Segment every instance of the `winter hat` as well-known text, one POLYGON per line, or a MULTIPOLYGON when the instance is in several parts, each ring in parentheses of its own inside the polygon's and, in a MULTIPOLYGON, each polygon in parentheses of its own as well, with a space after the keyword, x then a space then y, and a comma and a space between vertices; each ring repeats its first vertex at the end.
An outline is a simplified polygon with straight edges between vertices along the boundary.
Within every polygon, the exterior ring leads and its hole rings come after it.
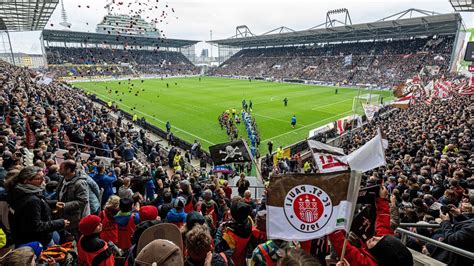
POLYGON ((148 205, 140 208, 139 213, 140 221, 143 222, 143 221, 156 220, 156 219, 158 215, 158 209, 154 206, 148 205))
POLYGON ((37 241, 33 241, 35 242, 31 242, 24 244, 20 245, 16 248, 24 247, 28 247, 32 248, 36 256, 37 257, 39 258, 41 254, 42 250, 43 252, 43 247, 41 243, 37 241))
POLYGON ((89 215, 83 218, 82 218, 79 224, 79 231, 84 235, 89 235, 93 234, 95 230, 100 223, 101 223, 101 219, 99 216, 93 215, 89 215))
POLYGON ((119 207, 121 212, 130 212, 132 209, 133 204, 133 200, 128 198, 123 198, 121 199, 120 200, 119 207))
POLYGON ((238 202, 231 207, 231 214, 233 219, 238 223, 244 223, 247 219, 250 214, 251 210, 251 207, 247 204, 240 202, 238 202))
POLYGON ((195 211, 191 211, 193 212, 188 213, 186 219, 186 227, 189 231, 190 230, 195 226, 193 225, 199 224, 203 225, 205 223, 205 219, 203 215, 200 213, 195 211))
POLYGON ((186 204, 186 200, 185 198, 180 196, 176 198, 173 204, 174 208, 178 208, 179 207, 183 208, 186 204))
POLYGON ((405 245, 398 239, 393 236, 386 235, 372 248, 368 250, 374 257, 377 261, 379 265, 388 266, 413 266, 413 258, 411 253, 405 245))
POLYGON ((138 255, 135 260, 136 265, 150 265, 173 266, 182 266, 184 262, 182 253, 179 247, 169 240, 159 239, 153 241, 148 244, 142 249, 138 255))

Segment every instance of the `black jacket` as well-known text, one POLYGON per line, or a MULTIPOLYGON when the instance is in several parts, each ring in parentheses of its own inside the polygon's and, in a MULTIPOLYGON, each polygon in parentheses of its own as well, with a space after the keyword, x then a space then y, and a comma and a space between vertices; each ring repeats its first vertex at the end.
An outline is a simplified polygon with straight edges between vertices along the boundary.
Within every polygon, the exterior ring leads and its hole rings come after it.
MULTIPOLYGON (((453 224, 449 221, 444 221, 440 224, 441 226, 442 236, 444 239, 442 242, 474 253, 474 246, 472 243, 474 240, 474 218, 453 224)), ((467 258, 447 251, 440 248, 436 248, 432 253, 432 257, 445 263, 449 265, 474 265, 474 260, 470 260, 467 258)))
POLYGON ((8 201, 14 212, 13 219, 11 223, 13 238, 16 245, 24 244, 35 241, 39 241, 44 247, 51 241, 53 232, 64 228, 64 219, 51 220, 51 208, 50 207, 42 195, 42 191, 40 188, 34 189, 30 186, 20 185, 15 186, 8 196, 8 201))

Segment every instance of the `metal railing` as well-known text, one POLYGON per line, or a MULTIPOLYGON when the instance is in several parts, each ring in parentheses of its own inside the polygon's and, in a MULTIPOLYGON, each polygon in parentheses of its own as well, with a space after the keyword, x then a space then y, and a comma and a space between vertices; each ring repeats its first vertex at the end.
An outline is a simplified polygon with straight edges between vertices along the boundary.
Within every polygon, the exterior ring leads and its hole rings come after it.
POLYGON ((407 238, 409 236, 417 239, 432 245, 454 253, 467 258, 474 260, 474 253, 451 245, 435 240, 407 230, 402 228, 397 228, 396 231, 397 232, 401 234, 401 240, 403 244, 406 244, 407 238))
MULTIPOLYGON (((254 199, 261 200, 263 192, 265 188, 266 187, 260 186, 249 186, 249 189, 252 194, 252 196, 254 199)), ((236 194, 233 193, 232 195, 238 195, 237 190, 238 192, 238 187, 234 185, 229 185, 230 189, 231 187, 234 193, 235 190, 236 194)))
POLYGON ((399 227, 404 228, 410 227, 417 228, 440 228, 440 225, 438 224, 419 223, 418 223, 400 223, 399 227))
MULTIPOLYGON (((77 151, 81 152, 81 149, 79 149, 79 146, 82 147, 86 148, 90 150, 94 150, 94 154, 95 152, 97 155, 97 150, 98 150, 110 153, 111 155, 113 154, 113 150, 108 150, 104 149, 89 145, 85 144, 78 143, 69 141, 65 148, 67 149, 67 146, 74 146, 77 151)), ((104 156, 102 157, 107 157, 111 158, 114 156, 104 156)))

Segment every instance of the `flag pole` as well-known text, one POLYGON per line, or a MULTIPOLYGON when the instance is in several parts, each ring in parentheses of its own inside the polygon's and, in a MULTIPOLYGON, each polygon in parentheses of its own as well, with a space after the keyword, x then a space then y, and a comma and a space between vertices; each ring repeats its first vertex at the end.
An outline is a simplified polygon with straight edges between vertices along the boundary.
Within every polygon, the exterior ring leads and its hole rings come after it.
POLYGON ((354 215, 355 208, 357 203, 357 200, 359 193, 360 186, 362 173, 359 171, 352 170, 351 173, 351 177, 349 185, 348 198, 351 203, 351 210, 349 218, 348 217, 345 239, 343 245, 343 247, 340 258, 341 263, 344 263, 344 258, 347 246, 351 226, 354 215))

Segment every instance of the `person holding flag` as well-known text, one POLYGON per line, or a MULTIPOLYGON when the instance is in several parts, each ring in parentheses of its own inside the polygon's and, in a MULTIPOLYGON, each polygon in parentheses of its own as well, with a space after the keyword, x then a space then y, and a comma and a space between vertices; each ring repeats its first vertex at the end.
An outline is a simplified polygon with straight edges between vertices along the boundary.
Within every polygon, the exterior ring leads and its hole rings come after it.
MULTIPOLYGON (((389 193, 387 189, 382 185, 379 192, 379 198, 376 199, 376 213, 375 236, 362 243, 360 248, 355 247, 347 240, 344 259, 351 265, 395 265, 404 266, 413 265, 413 258, 411 253, 405 245, 398 239, 393 236, 394 232, 390 226, 389 202, 388 197, 389 193)), ((341 256, 345 240, 345 233, 342 229, 329 234, 329 238, 338 256, 341 256)))

